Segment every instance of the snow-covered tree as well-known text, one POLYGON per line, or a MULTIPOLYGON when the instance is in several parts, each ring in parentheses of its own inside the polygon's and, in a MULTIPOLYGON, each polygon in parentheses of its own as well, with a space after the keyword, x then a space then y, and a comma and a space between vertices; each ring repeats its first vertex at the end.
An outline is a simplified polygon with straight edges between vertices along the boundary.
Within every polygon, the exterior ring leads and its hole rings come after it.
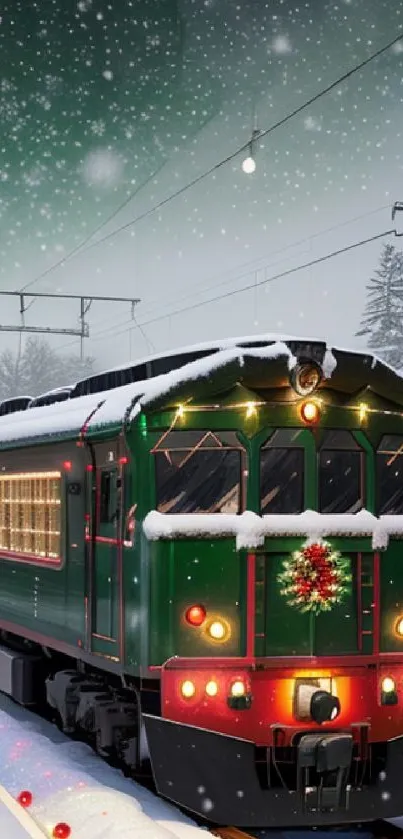
POLYGON ((396 251, 394 246, 390 244, 385 244, 380 259, 379 267, 369 281, 366 287, 367 293, 367 301, 357 336, 369 335, 368 347, 383 359, 391 365, 399 369, 403 367, 403 253, 396 251))
POLYGON ((93 373, 93 359, 87 358, 83 360, 75 356, 63 356, 54 351, 46 341, 37 337, 29 337, 22 352, 13 353, 8 349, 0 354, 0 401, 9 398, 20 395, 37 396, 55 388, 74 384, 77 380, 93 373))

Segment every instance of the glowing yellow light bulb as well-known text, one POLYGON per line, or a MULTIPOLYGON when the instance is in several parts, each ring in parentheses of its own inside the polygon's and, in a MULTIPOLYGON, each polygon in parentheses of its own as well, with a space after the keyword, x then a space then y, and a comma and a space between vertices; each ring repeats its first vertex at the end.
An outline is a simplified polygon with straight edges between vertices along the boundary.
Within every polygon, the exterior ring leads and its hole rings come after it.
POLYGON ((218 685, 216 681, 214 680, 210 680, 206 685, 205 690, 206 694, 210 697, 214 697, 217 695, 218 691, 218 685))
POLYGON ((217 620, 211 623, 208 630, 211 637, 215 640, 223 640, 227 634, 225 625, 221 621, 217 620))
POLYGON ((360 422, 364 422, 366 420, 368 411, 368 406, 364 403, 360 403, 359 408, 359 418, 360 422))
POLYGON ((245 695, 246 691, 246 687, 244 682, 240 680, 236 680, 231 686, 230 692, 233 697, 240 697, 245 695))
POLYGON ((181 692, 183 697, 187 699, 188 699, 192 698, 195 694, 196 690, 195 685, 191 680, 185 680, 181 685, 181 692))
POLYGON ((246 406, 246 418, 248 419, 256 415, 257 411, 256 406, 256 404, 252 402, 248 402, 246 406))
POLYGON ((382 681, 382 691, 385 693, 390 693, 394 691, 396 686, 395 683, 394 679, 391 677, 385 677, 382 681))

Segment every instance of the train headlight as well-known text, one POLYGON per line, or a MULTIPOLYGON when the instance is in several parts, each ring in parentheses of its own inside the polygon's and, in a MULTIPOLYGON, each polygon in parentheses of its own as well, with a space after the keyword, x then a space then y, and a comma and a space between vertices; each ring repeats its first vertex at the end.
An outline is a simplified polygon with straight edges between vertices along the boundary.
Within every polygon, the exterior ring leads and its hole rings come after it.
POLYGON ((230 691, 231 696, 236 697, 244 696, 246 693, 246 687, 245 683, 241 680, 237 680, 233 682, 231 686, 230 691))
POLYGON ((220 618, 216 618, 210 622, 207 627, 207 633, 211 640, 218 643, 222 643, 228 640, 230 636, 230 626, 224 619, 220 618))
POLYGON ((216 681, 215 680, 211 680, 206 684, 205 689, 206 694, 210 697, 214 697, 217 695, 218 691, 218 685, 216 681))
POLYGON ((180 689, 183 698, 188 699, 193 698, 196 692, 196 688, 194 683, 190 680, 186 680, 181 683, 180 689))
POLYGON ((250 709, 252 704, 252 696, 248 691, 246 683, 241 679, 237 679, 230 685, 230 692, 227 698, 227 704, 232 710, 243 711, 250 709))
POLYGON ((316 402, 312 401, 306 401, 301 405, 300 410, 301 417, 304 422, 308 425, 314 425, 318 423, 320 419, 320 407, 316 402))
POLYGON ((395 680, 391 676, 387 676, 382 679, 381 686, 381 704, 390 706, 391 705, 398 705, 398 697, 395 680))
POLYGON ((395 630, 396 634, 400 637, 403 637, 403 616, 400 616, 396 622, 395 626, 395 630))
POLYGON ((386 677, 384 678, 383 678, 381 686, 384 693, 391 693, 396 690, 396 685, 394 679, 391 677, 386 677))

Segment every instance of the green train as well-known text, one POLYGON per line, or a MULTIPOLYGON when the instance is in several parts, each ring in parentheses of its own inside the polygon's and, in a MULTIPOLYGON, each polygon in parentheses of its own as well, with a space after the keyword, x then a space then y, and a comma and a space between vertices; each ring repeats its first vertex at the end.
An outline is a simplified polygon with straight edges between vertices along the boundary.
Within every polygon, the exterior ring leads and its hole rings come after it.
POLYGON ((149 764, 159 794, 212 823, 243 827, 332 825, 401 815, 400 781, 403 769, 403 378, 369 354, 331 349, 322 341, 265 336, 204 345, 157 357, 88 378, 74 386, 30 402, 23 399, 0 406, 0 689, 25 706, 46 700, 66 732, 88 735, 101 755, 117 755, 137 778, 149 764))

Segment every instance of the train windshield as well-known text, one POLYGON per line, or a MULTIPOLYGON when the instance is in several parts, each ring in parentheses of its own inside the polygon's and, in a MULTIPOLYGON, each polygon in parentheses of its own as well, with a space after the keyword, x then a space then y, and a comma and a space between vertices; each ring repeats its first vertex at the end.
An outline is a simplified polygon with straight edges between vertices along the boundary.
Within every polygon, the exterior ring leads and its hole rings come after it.
POLYGON ((185 431, 173 431, 163 437, 154 450, 156 473, 157 510, 164 513, 240 513, 242 508, 242 449, 234 432, 185 431))

